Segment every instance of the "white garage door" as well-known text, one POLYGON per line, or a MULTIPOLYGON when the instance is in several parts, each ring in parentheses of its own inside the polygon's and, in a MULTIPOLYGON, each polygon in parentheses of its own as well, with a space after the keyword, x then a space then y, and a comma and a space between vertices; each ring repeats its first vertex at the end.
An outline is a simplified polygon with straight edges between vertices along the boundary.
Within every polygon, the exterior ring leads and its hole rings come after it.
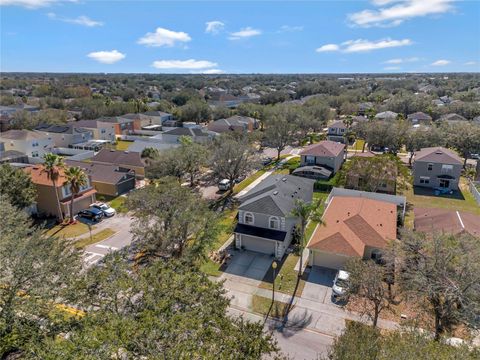
POLYGON ((275 242, 273 241, 264 240, 256 238, 251 238, 244 235, 242 235, 242 246, 247 250, 254 251, 266 254, 273 254, 275 251, 275 242))
POLYGON ((314 251, 312 254, 313 259, 312 262, 313 265, 334 269, 342 269, 345 267, 345 263, 348 261, 349 257, 328 253, 314 251))

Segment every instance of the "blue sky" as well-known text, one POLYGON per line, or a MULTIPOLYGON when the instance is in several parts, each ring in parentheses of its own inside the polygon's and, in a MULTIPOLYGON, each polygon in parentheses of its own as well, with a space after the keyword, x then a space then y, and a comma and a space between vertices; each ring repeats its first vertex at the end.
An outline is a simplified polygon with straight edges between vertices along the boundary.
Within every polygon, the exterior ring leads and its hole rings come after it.
POLYGON ((480 72, 480 1, 430 0, 310 1, 173 1, 1 0, 1 71, 172 73, 336 73, 362 72, 480 72))

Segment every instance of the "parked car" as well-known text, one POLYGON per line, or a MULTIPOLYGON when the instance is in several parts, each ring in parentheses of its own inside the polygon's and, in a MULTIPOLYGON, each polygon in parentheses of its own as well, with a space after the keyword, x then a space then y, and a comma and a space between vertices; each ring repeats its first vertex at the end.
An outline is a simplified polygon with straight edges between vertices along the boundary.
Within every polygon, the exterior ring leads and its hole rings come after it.
POLYGON ((262 159, 262 162, 263 166, 266 166, 272 163, 273 162, 273 158, 271 157, 266 157, 262 159))
POLYGON ((230 180, 226 179, 222 179, 218 184, 218 187, 220 191, 225 191, 229 190, 230 186, 230 180))
POLYGON ((88 209, 82 210, 78 213, 79 218, 80 217, 94 221, 100 221, 103 217, 104 215, 102 211, 93 207, 88 209))
POLYGON ((107 217, 111 217, 115 215, 116 214, 116 210, 104 203, 98 202, 99 203, 92 204, 91 207, 99 210, 103 212, 103 214, 107 217))
POLYGON ((470 154, 470 158, 473 159, 480 160, 480 154, 475 153, 471 153, 473 154, 470 154))
POLYGON ((334 297, 342 296, 346 293, 347 282, 350 275, 347 271, 343 270, 339 270, 337 273, 333 282, 332 292, 334 297))

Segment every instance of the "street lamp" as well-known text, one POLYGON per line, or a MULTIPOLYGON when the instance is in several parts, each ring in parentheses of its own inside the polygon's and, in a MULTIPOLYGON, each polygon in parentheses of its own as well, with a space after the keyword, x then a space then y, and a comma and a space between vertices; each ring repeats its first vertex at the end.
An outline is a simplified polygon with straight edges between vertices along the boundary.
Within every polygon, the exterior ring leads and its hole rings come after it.
POLYGON ((272 265, 273 273, 273 279, 272 296, 272 304, 274 303, 275 295, 275 282, 276 274, 277 262, 275 261, 273 261, 271 267, 272 265))

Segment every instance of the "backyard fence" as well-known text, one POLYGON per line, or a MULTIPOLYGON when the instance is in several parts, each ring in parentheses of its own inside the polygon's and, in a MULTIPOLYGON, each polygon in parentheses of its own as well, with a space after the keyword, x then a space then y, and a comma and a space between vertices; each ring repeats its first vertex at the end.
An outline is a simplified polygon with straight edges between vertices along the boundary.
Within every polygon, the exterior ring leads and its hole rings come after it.
POLYGON ((480 190, 479 192, 480 186, 480 181, 476 181, 474 182, 470 180, 469 181, 469 189, 470 191, 473 195, 476 200, 477 204, 479 204, 480 206, 480 190))

